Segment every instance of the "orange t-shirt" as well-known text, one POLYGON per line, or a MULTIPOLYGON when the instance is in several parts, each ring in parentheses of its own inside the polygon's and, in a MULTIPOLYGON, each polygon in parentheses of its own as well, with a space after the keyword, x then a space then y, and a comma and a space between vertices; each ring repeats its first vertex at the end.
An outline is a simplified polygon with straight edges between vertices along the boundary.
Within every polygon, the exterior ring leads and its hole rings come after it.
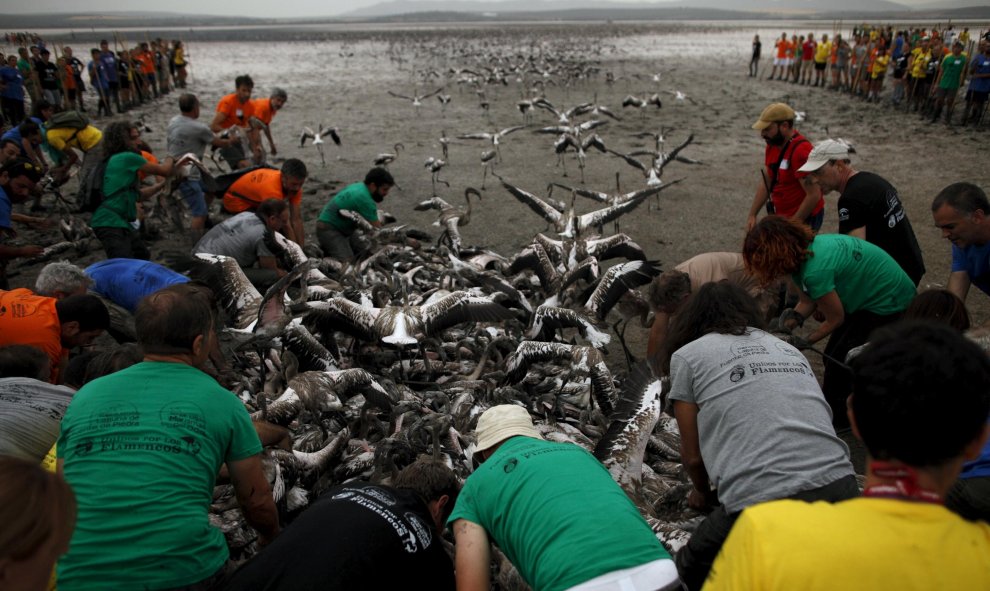
POLYGON ((136 59, 140 64, 141 72, 145 74, 151 74, 155 72, 154 62, 152 54, 149 52, 140 52, 136 59))
POLYGON ((793 58, 795 55, 797 44, 796 40, 792 42, 790 40, 787 44, 786 57, 793 58))
MULTIPOLYGON (((159 164, 159 161, 155 155, 147 151, 141 150, 140 152, 142 156, 147 161, 155 164, 159 164)), ((143 182, 144 180, 149 174, 144 172, 138 171, 138 175, 139 181, 143 182)))
POLYGON ((249 118, 254 115, 253 101, 249 100, 245 103, 241 103, 238 98, 236 92, 223 97, 218 104, 216 111, 225 113, 227 116, 221 124, 222 129, 226 129, 236 125, 242 127, 246 127, 249 118))
POLYGON ((73 69, 71 65, 64 65, 64 74, 63 78, 64 88, 67 90, 75 90, 76 88, 75 74, 73 69))
POLYGON ((253 112, 253 116, 263 122, 265 124, 269 126, 277 111, 271 107, 271 98, 260 98, 258 99, 253 99, 249 102, 252 104, 253 112))
POLYGON ((63 359, 67 354, 61 344, 61 326, 56 309, 56 299, 39 296, 27 289, 21 288, 9 291, 0 291, 0 346, 18 344, 36 347, 48 355, 51 367, 50 383, 56 384, 58 380, 58 372, 63 359))
POLYGON ((287 196, 282 193, 282 173, 278 170, 263 168, 245 174, 233 183, 223 198, 223 206, 229 213, 238 213, 249 210, 254 210, 263 201, 267 199, 288 199, 291 204, 297 206, 301 203, 302 195, 301 190, 292 195, 287 196))
POLYGON ((777 52, 777 58, 783 58, 787 57, 787 48, 789 44, 786 40, 778 40, 776 44, 777 52))

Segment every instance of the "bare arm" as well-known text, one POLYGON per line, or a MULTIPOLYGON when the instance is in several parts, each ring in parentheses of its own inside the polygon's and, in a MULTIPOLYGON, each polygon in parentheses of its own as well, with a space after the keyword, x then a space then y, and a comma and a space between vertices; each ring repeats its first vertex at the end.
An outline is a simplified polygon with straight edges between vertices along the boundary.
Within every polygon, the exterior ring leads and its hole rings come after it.
POLYGON ((17 258, 30 258, 42 255, 44 249, 39 246, 33 245, 18 247, 0 245, 0 260, 5 260, 17 258))
POLYGON ((220 133, 223 129, 222 124, 227 120, 227 114, 219 111, 214 114, 215 115, 210 125, 210 129, 215 133, 220 133))
POLYGON ((489 543, 487 532, 479 525, 464 519, 458 519, 453 524, 455 543, 455 572, 457 591, 488 591, 490 587, 489 565, 491 560, 489 543))
POLYGON ((290 211, 291 233, 289 237, 301 247, 304 247, 305 239, 305 232, 302 219, 300 206, 290 202, 289 207, 290 211))
POLYGON ((947 290, 957 296, 963 301, 965 302, 971 283, 968 272, 964 271, 953 271, 950 275, 947 287, 947 290))
POLYGON ((833 290, 815 301, 818 310, 821 311, 825 319, 816 330, 807 337, 808 342, 814 343, 822 339, 830 334, 844 322, 844 309, 841 301, 838 296, 837 292, 833 290))
POLYGON ((285 275, 287 273, 278 266, 276 257, 272 256, 259 256, 258 259, 258 264, 260 268, 268 269, 272 270, 277 271, 280 277, 285 275))
POLYGON ((674 414, 681 436, 681 444, 680 448, 682 461, 694 488, 689 496, 688 503, 694 508, 699 509, 715 502, 716 498, 710 486, 708 473, 701 454, 697 420, 699 408, 696 404, 675 400, 673 404, 674 414))
POLYGON ((269 485, 263 473, 260 454, 227 464, 230 476, 238 502, 246 520, 254 529, 258 531, 261 545, 267 545, 277 536, 280 530, 278 519, 278 515, 269 485))
POLYGON ((805 176, 799 180, 805 192, 805 197, 792 218, 793 219, 802 222, 809 217, 822 196, 822 193, 818 185, 812 182, 809 176, 805 176))

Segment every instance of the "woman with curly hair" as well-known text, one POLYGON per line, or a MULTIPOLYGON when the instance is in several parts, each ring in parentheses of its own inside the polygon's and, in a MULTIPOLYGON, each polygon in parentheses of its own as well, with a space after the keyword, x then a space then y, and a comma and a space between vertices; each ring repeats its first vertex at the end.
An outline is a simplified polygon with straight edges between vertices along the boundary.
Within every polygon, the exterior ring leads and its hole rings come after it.
POLYGON ((131 121, 112 122, 104 132, 103 198, 102 202, 93 214, 90 224, 104 248, 108 258, 128 258, 149 260, 150 254, 138 231, 137 212, 137 200, 156 194, 161 189, 176 164, 170 156, 161 164, 149 162, 140 153, 137 147, 140 141, 140 131, 131 121), (161 181, 141 189, 138 172, 163 177, 161 181))
POLYGON ((805 319, 817 311, 822 324, 805 337, 792 336, 788 340, 800 348, 830 337, 825 349, 823 391, 833 413, 833 424, 839 429, 848 427, 845 401, 850 391, 850 373, 842 362, 850 349, 866 342, 872 331, 899 318, 916 294, 914 283, 893 259, 882 249, 864 240, 845 235, 831 234, 816 235, 805 225, 777 216, 767 216, 746 235, 742 253, 749 271, 764 283, 788 276, 800 290, 800 301, 794 309, 785 309, 780 318, 781 327, 790 330, 802 325, 805 319))

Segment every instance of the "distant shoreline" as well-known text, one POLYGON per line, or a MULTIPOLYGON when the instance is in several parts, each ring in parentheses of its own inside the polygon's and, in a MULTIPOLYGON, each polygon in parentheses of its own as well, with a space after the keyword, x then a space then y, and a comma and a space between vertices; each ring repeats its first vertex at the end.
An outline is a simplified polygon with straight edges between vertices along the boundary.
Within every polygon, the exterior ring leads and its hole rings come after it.
MULTIPOLYGON (((688 29, 703 33, 776 26, 787 29, 811 26, 848 28, 862 22, 898 26, 929 26, 947 22, 947 18, 935 19, 892 19, 878 14, 869 19, 853 18, 836 19, 814 18, 756 18, 724 19, 598 20, 528 20, 388 21, 353 21, 347 22, 236 24, 196 25, 126 26, 123 22, 118 26, 17 28, 4 23, 4 33, 25 31, 38 34, 47 40, 58 42, 88 43, 111 37, 116 33, 124 38, 177 38, 192 42, 221 41, 254 41, 258 42, 360 40, 386 33, 443 35, 459 36, 463 31, 496 28, 503 34, 532 34, 541 30, 555 32, 562 28, 594 30, 600 34, 612 28, 615 34, 627 35, 633 33, 665 34, 683 32, 688 29)), ((990 27, 989 19, 952 19, 953 24, 979 31, 990 27)))

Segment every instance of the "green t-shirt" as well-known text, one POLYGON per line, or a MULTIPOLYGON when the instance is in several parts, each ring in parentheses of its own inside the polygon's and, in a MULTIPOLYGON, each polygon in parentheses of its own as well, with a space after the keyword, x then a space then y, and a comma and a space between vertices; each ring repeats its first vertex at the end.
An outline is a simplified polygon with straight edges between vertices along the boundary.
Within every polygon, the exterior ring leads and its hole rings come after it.
POLYGON ((355 211, 370 222, 378 222, 377 206, 366 185, 362 182, 357 182, 346 187, 337 194, 321 211, 318 220, 327 223, 346 234, 353 232, 355 223, 339 215, 338 211, 342 209, 355 211))
POLYGON ((957 89, 960 85, 961 74, 967 63, 967 56, 961 54, 958 56, 951 54, 943 59, 941 66, 943 72, 939 84, 939 88, 950 89, 957 89))
POLYGON ((112 156, 107 164, 104 176, 103 192, 105 199, 93 214, 90 223, 91 227, 115 227, 131 229, 130 222, 136 220, 137 216, 136 204, 139 197, 136 183, 138 170, 147 163, 144 157, 138 153, 128 152, 122 152, 112 156))
POLYGON ((180 363, 144 362, 88 383, 75 394, 62 421, 57 453, 64 462, 64 475, 76 494, 79 514, 69 550, 58 562, 58 586, 61 591, 122 589, 161 589, 188 585, 205 579, 219 569, 229 556, 223 533, 209 524, 208 515, 215 479, 222 463, 241 460, 260 453, 262 447, 243 403, 200 370, 180 363))
POLYGON ((845 235, 831 234, 821 234, 816 236, 809 247, 812 255, 792 278, 813 299, 818 299, 832 291, 836 291, 846 314, 864 310, 880 315, 889 315, 903 311, 916 295, 916 289, 912 281, 899 265, 881 248, 864 240, 845 235))
POLYGON ((462 519, 481 525, 534 590, 553 591, 566 589, 607 573, 670 557, 634 505, 600 462, 579 446, 519 436, 509 439, 467 479, 447 523, 462 519))

